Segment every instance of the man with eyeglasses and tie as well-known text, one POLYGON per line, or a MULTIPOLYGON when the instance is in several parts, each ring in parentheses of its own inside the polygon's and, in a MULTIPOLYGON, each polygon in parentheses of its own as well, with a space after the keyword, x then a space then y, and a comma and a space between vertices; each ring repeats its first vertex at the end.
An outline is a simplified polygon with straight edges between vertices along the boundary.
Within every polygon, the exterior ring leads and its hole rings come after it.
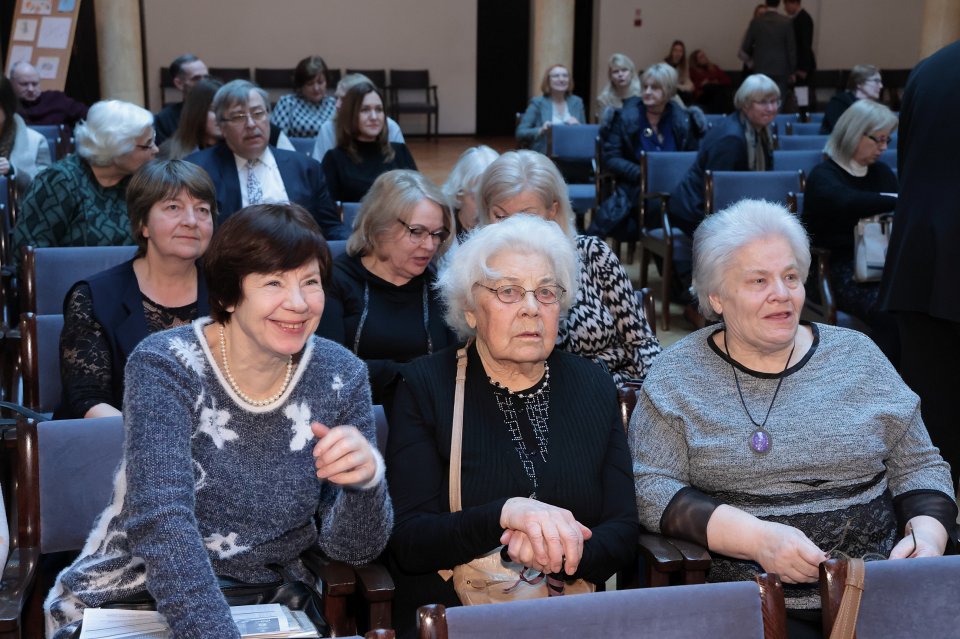
POLYGON ((223 142, 190 155, 186 159, 204 168, 216 184, 219 223, 236 211, 249 205, 267 202, 291 202, 299 204, 311 212, 328 240, 348 239, 350 231, 342 222, 327 189, 320 164, 303 154, 269 145, 269 105, 266 92, 247 80, 235 80, 226 84, 217 91, 211 106, 223 132, 223 142))

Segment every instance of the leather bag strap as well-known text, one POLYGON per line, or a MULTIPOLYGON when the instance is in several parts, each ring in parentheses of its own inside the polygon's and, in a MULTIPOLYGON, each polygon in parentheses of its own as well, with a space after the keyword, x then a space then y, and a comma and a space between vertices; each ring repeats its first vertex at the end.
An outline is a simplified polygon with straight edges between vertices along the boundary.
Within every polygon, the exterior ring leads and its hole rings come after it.
POLYGON ((854 639, 858 614, 864 587, 864 562, 861 558, 847 560, 847 575, 843 594, 839 610, 829 639, 854 639))
POLYGON ((461 508, 461 469, 463 422, 463 411, 467 357, 467 350, 473 341, 471 337, 464 346, 457 351, 457 363, 456 384, 453 419, 451 438, 451 448, 449 468, 449 500, 451 512, 459 512, 461 508))

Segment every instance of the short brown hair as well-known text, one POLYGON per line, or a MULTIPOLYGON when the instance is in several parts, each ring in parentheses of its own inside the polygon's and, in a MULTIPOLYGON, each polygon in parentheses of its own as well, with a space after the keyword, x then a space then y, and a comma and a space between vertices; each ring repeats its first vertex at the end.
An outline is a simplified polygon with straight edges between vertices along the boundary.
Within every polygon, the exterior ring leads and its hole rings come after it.
POLYGON ((231 215, 215 233, 203 260, 203 265, 208 287, 211 318, 218 322, 228 323, 232 314, 225 309, 243 302, 242 282, 246 275, 282 272, 295 269, 314 259, 318 260, 322 280, 327 283, 331 269, 331 256, 326 242, 318 225, 309 212, 298 204, 287 203, 283 204, 259 204, 246 207, 231 215))
MULTIPOLYGON (((356 145, 359 132, 358 120, 363 101, 368 94, 375 93, 383 100, 383 94, 370 82, 362 82, 349 88, 343 98, 341 110, 338 114, 336 120, 336 134, 337 146, 343 148, 354 162, 359 164, 360 158, 356 145)), ((379 143, 384 162, 389 162, 393 160, 395 154, 388 138, 388 128, 385 114, 383 127, 375 142, 379 143)))
POLYGON ((126 189, 126 205, 132 235, 138 247, 136 255, 141 258, 146 252, 147 242, 142 230, 147 224, 152 207, 157 203, 176 196, 183 191, 187 191, 193 198, 208 203, 215 220, 217 214, 216 189, 210 177, 204 169, 194 164, 181 160, 153 160, 146 163, 133 175, 126 189))
POLYGON ((326 81, 327 66, 322 57, 315 55, 300 60, 295 68, 293 76, 294 87, 298 90, 318 75, 322 75, 326 81))
POLYGON ((557 63, 549 66, 544 73, 540 87, 541 91, 544 96, 550 96, 550 86, 549 77, 552 70, 556 68, 562 68, 568 72, 569 78, 568 90, 564 93, 567 98, 572 94, 574 87, 573 76, 569 69, 566 65, 557 63))

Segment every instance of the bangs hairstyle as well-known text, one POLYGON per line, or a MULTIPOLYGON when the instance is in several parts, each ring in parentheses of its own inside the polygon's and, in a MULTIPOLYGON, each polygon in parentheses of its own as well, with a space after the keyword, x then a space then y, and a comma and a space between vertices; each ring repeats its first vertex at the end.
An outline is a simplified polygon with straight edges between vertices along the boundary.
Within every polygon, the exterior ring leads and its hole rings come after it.
POLYGON ((328 247, 319 227, 311 215, 302 207, 296 204, 259 204, 244 208, 228 217, 214 235, 202 262, 209 290, 210 315, 216 322, 229 323, 231 313, 225 309, 243 303, 242 282, 245 277, 252 274, 267 274, 289 271, 300 267, 314 259, 318 260, 322 282, 327 286, 331 269, 331 259, 328 247))
POLYGON ((604 106, 611 106, 617 108, 622 107, 622 99, 641 95, 641 86, 636 67, 633 61, 626 55, 619 53, 615 53, 610 58, 608 64, 608 81, 598 97, 598 103, 604 106), (613 71, 620 68, 629 70, 630 76, 630 82, 623 98, 617 94, 617 90, 613 85, 610 77, 613 71))
POLYGON ((641 82, 641 86, 650 85, 661 88, 664 93, 665 100, 670 100, 676 95, 679 80, 677 71, 670 65, 664 62, 659 62, 646 69, 642 75, 641 82))
POLYGON ((131 151, 135 148, 138 139, 152 130, 154 119, 149 111, 131 103, 118 100, 104 100, 96 103, 90 107, 86 119, 75 127, 75 137, 77 154, 92 165, 102 167, 109 166, 115 158, 131 151))
POLYGON ((741 111, 750 106, 750 103, 770 98, 780 98, 780 90, 776 83, 770 78, 763 74, 754 74, 747 77, 736 92, 734 98, 734 104, 736 109, 741 111))
MULTIPOLYGON (((357 147, 359 128, 358 122, 363 101, 368 94, 375 93, 380 97, 383 104, 383 94, 370 82, 360 82, 347 90, 342 100, 342 106, 336 121, 336 134, 337 146, 344 149, 354 163, 359 164, 361 160, 357 147)), ((395 153, 389 142, 385 110, 383 126, 375 141, 379 145, 384 162, 393 161, 395 153)))
POLYGON ((437 255, 442 255, 452 243, 455 229, 453 215, 440 189, 427 178, 418 172, 398 169, 381 174, 361 201, 359 210, 353 224, 353 229, 346 246, 346 252, 352 256, 374 254, 380 241, 384 236, 396 231, 398 219, 408 225, 411 210, 425 199, 438 205, 442 212, 443 228, 451 234, 438 248, 437 255))
POLYGON ((321 56, 315 55, 300 60, 295 68, 293 76, 294 86, 298 91, 301 88, 317 76, 321 76, 326 83, 327 65, 321 56))
POLYGON ((811 259, 808 235, 796 216, 779 204, 760 200, 744 199, 713 215, 708 215, 695 231, 693 242, 693 281, 692 288, 698 301, 701 314, 709 320, 719 320, 720 316, 714 311, 708 298, 721 292, 726 273, 738 251, 748 244, 761 238, 780 237, 786 240, 793 252, 802 282, 807 280, 811 259))
POLYGON ((865 135, 880 131, 892 133, 898 124, 898 119, 887 106, 868 100, 857 100, 839 118, 826 144, 824 152, 837 162, 843 164, 849 164, 861 140, 865 135))
POLYGON ((469 194, 476 196, 481 179, 487 167, 500 156, 492 147, 481 145, 469 148, 462 153, 443 186, 442 191, 449 207, 455 211, 460 210, 462 196, 469 194))
POLYGON ((568 97, 572 94, 574 87, 573 76, 569 69, 564 64, 552 64, 545 72, 540 87, 541 91, 544 96, 550 96, 550 78, 549 78, 551 71, 557 68, 561 68, 567 71, 569 78, 568 88, 564 95, 568 97))
POLYGON ((491 163, 485 171, 478 190, 477 206, 478 226, 490 224, 490 210, 504 200, 525 192, 531 192, 537 195, 545 207, 549 208, 555 201, 560 205, 555 221, 570 241, 576 237, 575 218, 569 198, 567 185, 555 164, 543 154, 528 150, 506 152, 491 163))
POLYGON ((579 279, 579 263, 576 249, 557 225, 532 215, 515 215, 499 223, 477 228, 468 235, 466 240, 442 262, 436 284, 445 305, 445 320, 462 340, 474 335, 476 331, 467 324, 464 312, 476 310, 474 284, 494 281, 501 276, 487 265, 496 256, 502 254, 526 255, 535 254, 543 256, 551 266, 556 282, 567 291, 559 302, 561 321, 576 299, 579 279))
POLYGON ((127 212, 133 237, 138 247, 136 257, 146 254, 147 241, 143 234, 143 229, 147 224, 152 207, 156 204, 177 196, 185 190, 193 198, 208 203, 215 221, 217 215, 215 186, 206 171, 197 165, 181 160, 153 160, 143 165, 132 177, 126 189, 126 198, 127 212))

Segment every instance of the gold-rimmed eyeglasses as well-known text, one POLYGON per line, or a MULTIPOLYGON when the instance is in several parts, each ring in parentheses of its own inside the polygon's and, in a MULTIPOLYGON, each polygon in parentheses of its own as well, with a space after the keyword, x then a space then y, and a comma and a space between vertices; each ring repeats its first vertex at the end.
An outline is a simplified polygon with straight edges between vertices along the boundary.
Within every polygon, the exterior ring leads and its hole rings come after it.
POLYGON ((511 284, 504 285, 495 288, 483 285, 478 282, 475 285, 494 293, 500 301, 506 304, 512 304, 520 302, 523 297, 528 293, 532 293, 536 301, 542 304, 556 304, 561 301, 566 291, 563 287, 557 284, 551 285, 543 285, 531 290, 526 289, 520 286, 511 284))

